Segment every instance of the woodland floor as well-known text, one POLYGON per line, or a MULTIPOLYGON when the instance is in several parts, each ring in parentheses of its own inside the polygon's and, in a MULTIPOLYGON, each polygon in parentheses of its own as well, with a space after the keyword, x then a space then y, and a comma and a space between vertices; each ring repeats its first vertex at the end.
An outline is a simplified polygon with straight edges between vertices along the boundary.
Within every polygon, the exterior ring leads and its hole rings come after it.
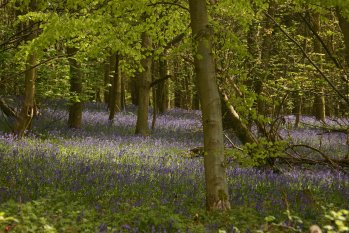
MULTIPOLYGON (((224 214, 218 213, 207 215, 204 208, 205 202, 203 157, 190 157, 188 150, 202 145, 203 138, 200 112, 174 109, 158 117, 155 130, 150 137, 135 136, 136 111, 135 107, 128 107, 126 111, 117 114, 112 125, 108 120, 108 115, 104 106, 97 104, 86 104, 83 116, 83 128, 79 130, 69 130, 66 125, 67 113, 62 106, 41 109, 42 114, 34 123, 33 132, 21 140, 15 140, 11 136, 0 133, 0 211, 19 220, 0 221, 0 232, 217 232, 222 229, 228 232, 237 232, 236 227, 243 232, 255 232, 261 230, 272 232, 286 232, 293 227, 305 232, 309 225, 316 223, 324 225, 331 221, 323 216, 328 210, 349 209, 349 176, 340 171, 334 171, 324 166, 300 166, 293 168, 284 166, 281 173, 238 166, 228 166, 227 170, 232 210, 224 214), (275 223, 281 223, 282 227, 269 227, 264 218, 271 215, 276 218, 275 223), (304 222, 298 222, 294 216, 301 218, 304 222)), ((307 127, 311 123, 317 124, 311 117, 302 117, 302 121, 306 123, 296 130, 287 126, 292 124, 294 116, 286 116, 287 123, 280 133, 286 138, 291 137, 298 142, 320 148, 334 158, 341 158, 347 153, 345 133, 324 133, 319 129, 307 127)), ((318 155, 303 151, 307 155, 315 159, 318 155)))

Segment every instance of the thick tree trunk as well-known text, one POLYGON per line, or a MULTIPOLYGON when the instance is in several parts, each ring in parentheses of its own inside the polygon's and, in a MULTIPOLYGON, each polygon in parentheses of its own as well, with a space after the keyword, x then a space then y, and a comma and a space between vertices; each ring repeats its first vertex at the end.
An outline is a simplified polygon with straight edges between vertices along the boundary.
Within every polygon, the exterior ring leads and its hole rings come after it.
POLYGON ((73 97, 70 103, 69 110, 69 115, 68 124, 69 128, 81 128, 82 120, 82 112, 83 104, 81 99, 82 89, 82 80, 81 67, 80 65, 75 58, 73 58, 74 54, 77 52, 77 48, 68 47, 67 52, 69 56, 70 74, 70 93, 73 97))
POLYGON ((110 110, 109 119, 111 121, 114 119, 115 113, 120 111, 121 107, 121 80, 119 74, 119 55, 115 55, 114 54, 115 58, 113 61, 115 62, 113 68, 114 68, 114 72, 113 77, 111 91, 110 99, 110 103, 109 110, 110 110))
MULTIPOLYGON (((149 135, 148 115, 148 111, 150 96, 151 71, 151 67, 152 61, 151 56, 147 56, 141 62, 144 70, 141 75, 138 81, 139 83, 139 93, 138 106, 137 115, 136 134, 140 134, 144 136, 149 135)), ((152 41, 150 36, 145 32, 142 35, 142 44, 146 54, 152 47, 152 41)))
POLYGON ((193 34, 195 52, 194 56, 195 60, 195 67, 198 87, 202 111, 202 118, 204 134, 204 162, 205 170, 206 192, 206 206, 208 210, 225 210, 230 209, 226 172, 224 166, 224 155, 223 134, 220 96, 216 82, 215 66, 212 54, 211 38, 212 32, 209 27, 208 18, 205 0, 189 0, 191 22, 191 26, 193 34))
MULTIPOLYGON (((324 121, 326 116, 325 105, 325 100, 324 91, 322 85, 315 81, 314 86, 315 84, 315 89, 316 91, 313 104, 313 113, 316 119, 319 120, 324 121)), ((314 32, 318 34, 319 34, 320 28, 320 14, 318 13, 314 13, 312 19, 314 32)), ((318 54, 322 53, 321 45, 320 41, 316 38, 314 38, 314 52, 316 53, 317 59, 313 59, 318 61, 321 62, 321 57, 320 59, 318 54)), ((316 75, 315 79, 321 79, 321 76, 316 75)))
POLYGON ((15 126, 15 130, 14 130, 17 137, 20 138, 24 135, 24 133, 28 128, 31 122, 34 115, 35 95, 35 87, 36 73, 36 69, 32 67, 34 67, 36 63, 36 56, 33 54, 29 54, 27 59, 25 77, 25 87, 24 100, 22 108, 18 116, 15 126))

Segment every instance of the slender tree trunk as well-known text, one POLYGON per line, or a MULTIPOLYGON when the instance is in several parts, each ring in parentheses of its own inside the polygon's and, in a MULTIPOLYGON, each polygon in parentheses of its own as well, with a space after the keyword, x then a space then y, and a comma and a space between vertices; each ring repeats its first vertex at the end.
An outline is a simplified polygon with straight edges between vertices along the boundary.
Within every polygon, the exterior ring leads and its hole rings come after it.
POLYGON ((293 97, 293 101, 294 103, 293 113, 296 117, 295 121, 294 128, 298 128, 300 122, 300 118, 302 113, 302 105, 303 99, 298 90, 294 93, 293 97))
MULTIPOLYGON (((136 134, 140 134, 144 136, 149 135, 148 116, 148 111, 150 96, 151 71, 152 58, 149 55, 141 61, 144 70, 141 75, 139 79, 139 93, 138 106, 137 115, 136 134)), ((142 35, 142 45, 145 49, 147 53, 152 47, 152 41, 150 36, 145 32, 142 35)))
POLYGON ((226 210, 230 208, 227 180, 226 173, 224 166, 224 151, 221 106, 220 98, 216 81, 215 66, 212 54, 211 37, 213 33, 209 28, 208 17, 205 0, 189 0, 191 22, 191 26, 193 35, 195 52, 194 56, 195 60, 195 68, 197 77, 197 81, 202 111, 202 118, 204 134, 204 162, 205 170, 206 192, 206 206, 208 210, 226 210))
POLYGON ((193 91, 192 102, 192 109, 196 110, 200 109, 200 104, 198 92, 195 90, 193 91))
POLYGON ((138 72, 134 75, 136 76, 131 77, 129 82, 129 86, 131 94, 131 101, 133 105, 138 106, 139 93, 139 89, 138 80, 140 77, 139 73, 138 72))
POLYGON ((119 74, 119 57, 118 55, 114 55, 115 57, 116 58, 112 60, 115 62, 113 68, 114 68, 114 72, 113 76, 111 92, 110 98, 110 102, 109 111, 110 109, 109 120, 111 121, 114 119, 115 113, 120 111, 121 101, 121 84, 119 74))
MULTIPOLYGON (((157 107, 159 111, 159 113, 163 113, 167 111, 168 109, 169 93, 168 80, 163 80, 165 81, 160 82, 156 88, 157 90, 157 107)), ((163 54, 159 60, 159 79, 165 79, 168 74, 167 73, 168 68, 167 65, 167 60, 165 60, 165 56, 163 54)))
POLYGON ((339 22, 339 25, 342 31, 343 36, 344 40, 346 55, 345 57, 346 61, 348 67, 349 65, 349 20, 343 17, 341 13, 337 9, 337 14, 339 22))
POLYGON ((67 51, 69 57, 70 73, 70 92, 73 98, 72 99, 70 103, 69 109, 69 113, 68 124, 69 128, 81 128, 82 120, 82 110, 83 106, 81 98, 82 90, 82 80, 81 67, 80 65, 75 58, 73 58, 74 54, 78 51, 76 48, 69 47, 68 46, 67 51))
POLYGON ((109 104, 110 88, 111 81, 110 78, 110 59, 107 59, 109 60, 105 62, 104 67, 104 103, 109 104))
POLYGON ((120 75, 121 81, 121 109, 124 111, 126 108, 126 99, 125 84, 125 78, 124 73, 121 73, 121 77, 120 75))
POLYGON ((36 58, 35 54, 32 53, 28 55, 28 56, 26 64, 25 81, 25 87, 24 100, 22 108, 18 116, 15 126, 15 133, 18 138, 21 138, 24 134, 24 133, 28 128, 31 122, 34 115, 35 95, 35 86, 36 74, 36 70, 37 69, 33 68, 36 64, 36 58))
MULTIPOLYGON (((347 67, 347 72, 345 73, 349 73, 349 68, 348 70, 349 64, 349 20, 343 17, 340 11, 338 10, 337 9, 337 14, 339 22, 340 27, 343 34, 344 41, 345 47, 345 52, 346 52, 345 56, 347 67)), ((346 77, 347 83, 346 81, 345 87, 346 85, 346 93, 349 93, 349 77, 346 77)), ((343 111, 348 111, 349 107, 347 104, 344 108, 345 110, 343 111)), ((349 157, 349 150, 348 152, 348 159, 349 157)), ((349 138, 349 133, 348 136, 349 138)))

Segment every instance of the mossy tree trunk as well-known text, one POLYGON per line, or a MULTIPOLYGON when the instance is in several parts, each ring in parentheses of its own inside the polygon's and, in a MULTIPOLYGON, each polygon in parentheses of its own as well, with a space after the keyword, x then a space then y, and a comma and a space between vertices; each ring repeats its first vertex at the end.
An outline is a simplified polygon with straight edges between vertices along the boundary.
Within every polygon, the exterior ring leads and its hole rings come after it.
POLYGON ((224 156, 223 133, 221 108, 221 104, 216 79, 215 66, 212 53, 211 37, 213 32, 209 27, 207 9, 205 0, 189 0, 191 22, 194 44, 194 50, 195 67, 202 112, 202 118, 204 134, 204 163, 205 171, 206 193, 206 206, 208 210, 218 210, 222 211, 230 209, 226 172, 224 166, 224 156))

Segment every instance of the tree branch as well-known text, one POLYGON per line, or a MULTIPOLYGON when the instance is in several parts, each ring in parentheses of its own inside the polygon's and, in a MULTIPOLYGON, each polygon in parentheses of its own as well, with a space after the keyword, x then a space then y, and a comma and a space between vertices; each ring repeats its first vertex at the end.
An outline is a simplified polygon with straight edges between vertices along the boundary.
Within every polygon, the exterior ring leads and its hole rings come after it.
MULTIPOLYGON (((327 54, 336 66, 337 68, 342 69, 344 73, 348 76, 347 73, 344 68, 337 60, 332 54, 325 43, 324 42, 320 36, 314 29, 308 20, 300 13, 298 14, 305 23, 310 30, 314 35, 319 42, 320 42, 324 49, 327 54)), ((343 81, 348 82, 349 80, 348 80, 343 77, 341 77, 343 81)))
POLYGON ((180 4, 172 2, 158 2, 150 4, 146 5, 149 6, 164 5, 169 5, 176 6, 189 12, 189 8, 186 7, 180 4))
POLYGON ((339 96, 349 105, 349 99, 344 96, 335 86, 332 82, 323 72, 315 63, 309 56, 299 43, 286 32, 281 26, 271 15, 266 12, 264 12, 265 15, 272 20, 277 27, 284 33, 286 37, 292 41, 300 50, 303 54, 308 60, 311 64, 320 74, 324 79, 339 96))
POLYGON ((150 83, 150 88, 160 83, 165 81, 170 78, 171 78, 171 75, 167 75, 163 78, 155 80, 150 83))

